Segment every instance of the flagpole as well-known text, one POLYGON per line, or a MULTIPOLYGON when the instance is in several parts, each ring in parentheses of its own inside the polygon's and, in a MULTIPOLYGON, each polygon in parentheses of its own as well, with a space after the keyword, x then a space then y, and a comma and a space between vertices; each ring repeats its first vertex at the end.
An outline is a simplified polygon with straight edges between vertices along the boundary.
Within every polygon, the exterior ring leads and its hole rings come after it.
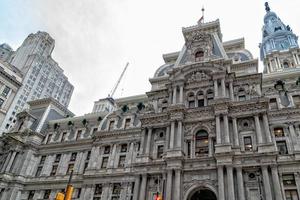
POLYGON ((204 22, 204 10, 205 12, 204 5, 201 10, 202 12, 203 24, 204 22))

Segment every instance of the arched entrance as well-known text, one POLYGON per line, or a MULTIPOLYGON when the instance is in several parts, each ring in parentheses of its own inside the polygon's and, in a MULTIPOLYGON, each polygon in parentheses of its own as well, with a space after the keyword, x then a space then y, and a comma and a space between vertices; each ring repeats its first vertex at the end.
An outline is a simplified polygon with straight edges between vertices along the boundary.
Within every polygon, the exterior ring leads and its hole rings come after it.
POLYGON ((200 189, 198 190, 197 190, 193 193, 192 193, 188 199, 189 200, 217 200, 217 198, 215 194, 211 190, 207 189, 200 189))

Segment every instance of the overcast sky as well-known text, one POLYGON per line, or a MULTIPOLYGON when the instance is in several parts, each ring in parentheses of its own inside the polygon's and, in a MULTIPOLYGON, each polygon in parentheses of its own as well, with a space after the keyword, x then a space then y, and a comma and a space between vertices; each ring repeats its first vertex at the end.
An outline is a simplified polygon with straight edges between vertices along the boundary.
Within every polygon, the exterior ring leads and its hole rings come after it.
MULTIPOLYGON (((75 88, 69 108, 77 115, 91 112, 95 100, 106 97, 117 81, 126 63, 131 63, 115 95, 116 98, 146 93, 150 88, 149 78, 153 76, 156 69, 163 64, 162 54, 180 50, 184 43, 181 28, 194 25, 201 16, 201 7, 205 6, 205 22, 220 19, 223 41, 244 37, 246 42, 246 48, 250 50, 255 57, 259 56, 258 44, 261 40, 261 29, 263 24, 264 8, 264 1, 257 0, 143 0, 14 0, 0 0, 0 43, 6 42, 16 49, 22 42, 28 34, 37 32, 39 30, 48 32, 57 42, 52 56, 64 70, 66 75, 75 88)), ((273 0, 269 2, 271 9, 277 13, 284 23, 289 24, 296 34, 300 34, 299 12, 300 0, 273 0)))

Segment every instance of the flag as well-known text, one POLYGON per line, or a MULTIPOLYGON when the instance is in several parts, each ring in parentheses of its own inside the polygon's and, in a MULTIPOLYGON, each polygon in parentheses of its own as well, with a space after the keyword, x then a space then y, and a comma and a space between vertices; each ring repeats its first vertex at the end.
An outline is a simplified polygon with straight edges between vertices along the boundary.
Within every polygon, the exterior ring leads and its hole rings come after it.
POLYGON ((203 15, 198 21, 198 24, 203 23, 204 17, 203 15))

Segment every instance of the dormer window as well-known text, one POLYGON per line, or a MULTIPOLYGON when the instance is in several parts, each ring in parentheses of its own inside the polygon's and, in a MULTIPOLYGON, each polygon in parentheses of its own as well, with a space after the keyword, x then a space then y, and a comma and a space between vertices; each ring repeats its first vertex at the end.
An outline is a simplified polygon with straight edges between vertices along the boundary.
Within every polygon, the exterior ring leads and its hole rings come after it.
POLYGON ((281 30, 283 29, 280 27, 275 27, 274 32, 281 30))
POLYGON ((283 62, 283 67, 285 68, 289 68, 289 63, 286 61, 283 62))

